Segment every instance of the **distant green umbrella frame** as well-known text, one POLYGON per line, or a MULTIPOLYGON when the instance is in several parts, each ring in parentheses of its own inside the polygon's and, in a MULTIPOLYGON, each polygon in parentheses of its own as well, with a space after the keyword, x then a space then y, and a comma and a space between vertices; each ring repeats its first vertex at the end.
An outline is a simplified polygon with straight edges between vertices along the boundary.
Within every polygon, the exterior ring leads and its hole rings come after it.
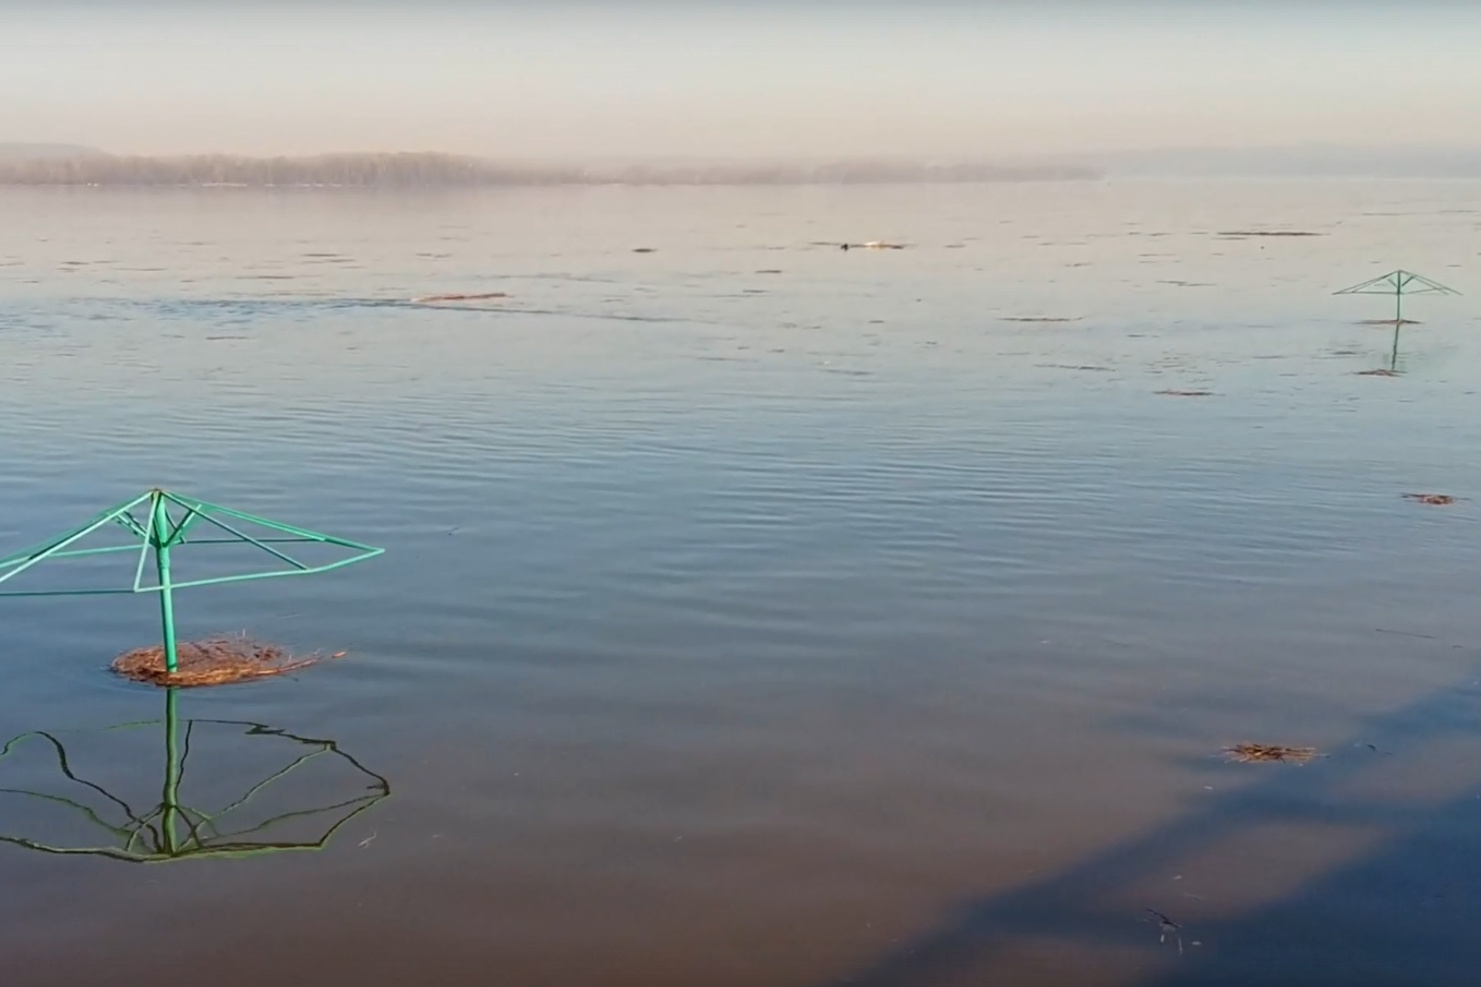
POLYGON ((1374 294, 1393 295, 1395 299, 1394 334, 1391 356, 1391 368, 1396 369, 1400 331, 1403 321, 1402 299, 1406 295, 1436 294, 1447 295, 1460 295, 1459 291, 1417 274, 1402 270, 1398 270, 1334 292, 1334 294, 1374 294))
POLYGON ((166 669, 171 674, 179 668, 172 593, 176 589, 327 572, 383 554, 383 549, 281 523, 157 488, 99 514, 80 527, 29 550, 0 559, 0 585, 44 561, 136 551, 139 555, 132 586, 117 588, 39 591, 0 591, 0 597, 159 593, 166 669), (284 563, 284 569, 178 582, 171 579, 171 552, 185 545, 250 544, 284 563), (285 547, 300 544, 328 545, 351 550, 352 555, 323 565, 308 565, 290 556, 285 547), (138 539, 134 544, 91 548, 72 548, 89 535, 113 525, 123 527, 138 539), (252 524, 273 533, 257 538, 238 529, 237 523, 252 524), (146 584, 144 576, 152 555, 156 584, 146 584))

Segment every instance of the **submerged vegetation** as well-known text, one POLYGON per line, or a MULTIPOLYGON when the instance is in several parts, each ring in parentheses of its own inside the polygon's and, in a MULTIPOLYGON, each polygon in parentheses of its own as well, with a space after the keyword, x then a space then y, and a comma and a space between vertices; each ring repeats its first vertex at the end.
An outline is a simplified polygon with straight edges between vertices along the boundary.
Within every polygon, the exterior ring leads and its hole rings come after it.
POLYGON ((1073 165, 1032 165, 890 161, 844 161, 818 164, 681 162, 586 164, 515 163, 437 153, 348 153, 301 157, 262 158, 222 155, 147 157, 98 154, 7 158, 0 155, 0 185, 108 186, 375 187, 436 187, 629 184, 634 185, 719 185, 919 183, 1092 179, 1098 176, 1092 169, 1073 165))
POLYGON ((1404 493, 1403 498, 1430 506, 1447 506, 1455 503, 1457 498, 1450 495, 1431 493, 1404 493))
POLYGON ((1281 762, 1303 764, 1319 756, 1315 748, 1243 742, 1225 748, 1224 753, 1228 759, 1241 763, 1281 762))

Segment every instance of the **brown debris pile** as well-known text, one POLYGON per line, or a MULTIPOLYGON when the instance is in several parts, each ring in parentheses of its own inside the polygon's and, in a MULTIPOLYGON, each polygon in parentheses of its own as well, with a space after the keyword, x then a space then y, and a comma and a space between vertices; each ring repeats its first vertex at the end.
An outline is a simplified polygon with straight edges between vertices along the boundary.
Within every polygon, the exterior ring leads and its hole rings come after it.
POLYGON ((162 686, 187 687, 219 685, 288 673, 317 663, 322 657, 317 653, 297 657, 278 646, 256 642, 243 636, 217 638, 177 644, 177 670, 172 674, 166 670, 164 648, 158 645, 132 650, 113 660, 112 667, 115 672, 134 681, 162 686))
POLYGON ((1407 493, 1402 495, 1406 499, 1433 506, 1444 506, 1454 504, 1458 498, 1449 495, 1429 493, 1407 493))
POLYGON ((1226 748, 1223 753, 1231 760, 1241 763, 1284 762, 1293 763, 1305 763, 1318 756, 1316 749, 1309 747, 1295 747, 1243 742, 1226 748))

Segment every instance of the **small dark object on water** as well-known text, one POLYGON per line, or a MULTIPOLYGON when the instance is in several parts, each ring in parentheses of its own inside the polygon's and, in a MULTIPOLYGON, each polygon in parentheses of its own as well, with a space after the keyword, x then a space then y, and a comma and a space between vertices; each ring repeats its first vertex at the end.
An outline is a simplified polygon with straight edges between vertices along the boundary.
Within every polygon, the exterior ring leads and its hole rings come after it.
POLYGON ((634 248, 632 252, 634 253, 647 254, 656 252, 656 248, 642 247, 634 248))
POLYGON ((1379 628, 1375 628, 1375 633, 1381 633, 1402 636, 1434 641, 1439 640, 1436 636, 1414 632, 1379 628))
POLYGON ((1398 377, 1401 375, 1393 370, 1380 368, 1376 369, 1356 372, 1357 376, 1384 377, 1398 377))
POLYGON ((1299 764, 1308 762, 1318 755, 1316 749, 1311 747, 1297 747, 1243 742, 1224 749, 1224 754, 1231 760, 1242 763, 1286 762, 1299 764))
POLYGON ((172 674, 167 671, 163 646, 158 645, 129 651, 114 660, 111 667, 116 673, 137 682, 174 687, 211 686, 289 673, 317 663, 321 655, 294 656, 281 647, 253 641, 245 637, 230 637, 191 642, 180 642, 177 646, 177 670, 172 674))
POLYGON ((1448 495, 1429 493, 1406 493, 1401 495, 1406 499, 1433 506, 1444 506, 1454 504, 1458 498, 1448 495))
POLYGON ((1249 230, 1238 230, 1234 231, 1221 231, 1216 235, 1228 237, 1306 237, 1325 235, 1317 232, 1305 231, 1279 230, 1270 231, 1249 230))
POLYGON ((1190 397, 1211 396, 1212 392, 1204 390, 1186 390, 1169 389, 1155 392, 1160 395, 1190 397))
POLYGON ((1149 921, 1155 922, 1159 927, 1159 943, 1165 943, 1168 934, 1174 935, 1180 955, 1184 952, 1181 937, 1181 926, 1164 914, 1150 907, 1146 909, 1149 914, 1149 921))

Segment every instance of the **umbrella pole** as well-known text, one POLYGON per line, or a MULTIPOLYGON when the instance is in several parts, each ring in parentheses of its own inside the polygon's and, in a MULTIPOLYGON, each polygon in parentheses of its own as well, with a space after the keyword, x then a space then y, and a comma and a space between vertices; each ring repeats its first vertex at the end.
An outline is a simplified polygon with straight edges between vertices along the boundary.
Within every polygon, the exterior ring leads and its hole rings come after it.
POLYGON ((172 675, 177 672, 178 660, 170 574, 169 544, 170 538, 168 514, 165 507, 163 494, 156 491, 153 502, 151 524, 159 583, 165 664, 167 673, 172 675))
POLYGON ((172 858, 180 852, 178 827, 179 815, 179 790, 181 765, 179 760, 177 689, 168 688, 166 699, 166 772, 163 793, 164 810, 163 823, 163 833, 166 853, 172 858))

